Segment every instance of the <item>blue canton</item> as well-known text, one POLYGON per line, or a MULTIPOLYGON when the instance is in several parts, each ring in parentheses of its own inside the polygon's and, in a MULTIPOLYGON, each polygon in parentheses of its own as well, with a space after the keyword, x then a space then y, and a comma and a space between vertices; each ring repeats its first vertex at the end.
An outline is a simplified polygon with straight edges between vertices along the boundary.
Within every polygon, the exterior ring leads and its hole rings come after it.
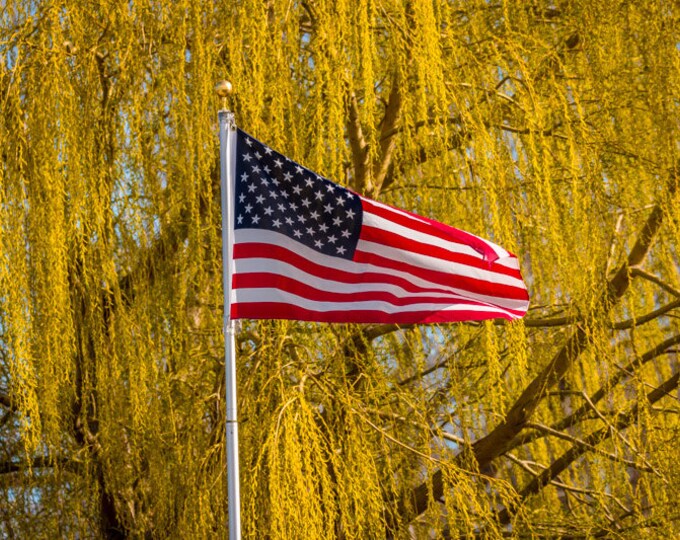
POLYGON ((235 229, 262 229, 281 233, 323 254, 351 260, 354 254, 362 225, 362 208, 359 196, 288 159, 240 130, 237 130, 235 229))

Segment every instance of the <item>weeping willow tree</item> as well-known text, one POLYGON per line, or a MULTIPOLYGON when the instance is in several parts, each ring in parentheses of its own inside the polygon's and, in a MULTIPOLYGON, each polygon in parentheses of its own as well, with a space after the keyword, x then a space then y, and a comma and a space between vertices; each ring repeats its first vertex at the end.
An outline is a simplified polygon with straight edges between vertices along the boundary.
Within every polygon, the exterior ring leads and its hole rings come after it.
POLYGON ((237 336, 243 530, 247 538, 614 537, 670 537, 680 534, 678 355, 680 348, 679 43, 680 12, 673 1, 451 1, 379 0, 53 1, 2 2, 0 49, 0 535, 9 538, 214 538, 227 532, 220 224, 215 82, 228 77, 237 89, 229 104, 242 128, 279 151, 356 191, 491 239, 519 255, 533 304, 525 320, 432 326, 330 325, 282 321, 242 322, 237 336))

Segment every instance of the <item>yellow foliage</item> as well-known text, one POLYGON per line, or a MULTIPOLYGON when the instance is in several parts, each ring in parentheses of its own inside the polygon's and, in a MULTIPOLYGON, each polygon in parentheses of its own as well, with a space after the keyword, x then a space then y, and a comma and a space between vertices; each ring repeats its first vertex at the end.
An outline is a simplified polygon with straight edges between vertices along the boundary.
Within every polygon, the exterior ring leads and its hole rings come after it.
POLYGON ((678 529, 678 352, 680 345, 680 202, 678 198, 680 62, 678 6, 669 1, 521 2, 497 1, 281 0, 4 2, 0 21, 0 537, 217 538, 227 531, 219 182, 214 84, 225 77, 236 87, 229 103, 240 127, 291 158, 357 191, 496 241, 518 255, 533 303, 525 322, 417 327, 328 325, 282 321, 242 322, 237 338, 243 531, 246 538, 326 538, 558 536, 674 537, 678 529))

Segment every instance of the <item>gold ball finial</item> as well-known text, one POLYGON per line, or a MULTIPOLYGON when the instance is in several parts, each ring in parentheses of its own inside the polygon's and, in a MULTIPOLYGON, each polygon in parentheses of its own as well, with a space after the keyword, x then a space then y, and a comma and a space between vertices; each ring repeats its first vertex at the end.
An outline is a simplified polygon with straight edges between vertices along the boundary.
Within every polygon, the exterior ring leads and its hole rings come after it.
POLYGON ((215 90, 218 96, 225 98, 229 96, 233 93, 233 88, 232 83, 226 80, 222 80, 217 83, 215 87, 215 90))

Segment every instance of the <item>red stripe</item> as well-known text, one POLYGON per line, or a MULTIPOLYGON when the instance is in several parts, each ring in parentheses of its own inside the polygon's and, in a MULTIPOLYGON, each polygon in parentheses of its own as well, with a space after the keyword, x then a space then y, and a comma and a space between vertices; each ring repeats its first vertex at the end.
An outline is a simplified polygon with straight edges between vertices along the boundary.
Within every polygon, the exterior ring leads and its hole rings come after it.
POLYGON ((387 323, 406 324, 429 323, 441 323, 502 318, 509 320, 514 318, 504 313, 498 312, 495 318, 491 312, 463 311, 450 312, 442 311, 423 311, 395 314, 374 310, 332 311, 325 312, 310 310, 291 304, 268 302, 260 302, 256 303, 236 303, 231 306, 231 318, 236 319, 244 318, 257 319, 261 318, 343 323, 387 323))
MULTIPOLYGON (((273 288, 291 293, 312 301, 342 303, 349 303, 365 301, 383 301, 395 306, 406 306, 425 303, 440 304, 444 307, 454 305, 488 306, 481 302, 452 295, 447 298, 441 295, 437 296, 419 297, 412 296, 402 297, 383 291, 353 292, 342 293, 320 290, 291 278, 277 274, 263 272, 259 273, 237 274, 232 278, 232 289, 248 288, 252 289, 263 288, 273 288)), ((508 310, 519 315, 523 312, 508 310)))
POLYGON ((320 278, 348 284, 369 283, 381 283, 393 285, 400 287, 406 291, 414 293, 421 292, 443 295, 455 294, 448 290, 435 287, 428 288, 420 287, 403 278, 375 272, 364 272, 356 274, 321 265, 310 260, 281 246, 271 244, 251 242, 247 243, 238 243, 233 246, 233 259, 260 258, 276 259, 292 265, 309 274, 320 278))
POLYGON ((515 269, 489 262, 472 255, 456 253, 441 247, 425 243, 402 236, 392 232, 374 227, 363 225, 361 230, 360 239, 419 254, 451 262, 461 264, 473 268, 488 271, 513 277, 520 278, 519 272, 515 269))
POLYGON ((482 255, 486 261, 492 262, 498 258, 497 254, 485 241, 478 237, 466 232, 425 217, 391 207, 379 205, 373 201, 361 197, 362 207, 364 211, 378 216, 402 226, 425 234, 470 247, 482 255))
POLYGON ((500 303, 503 299, 528 300, 528 293, 525 288, 502 284, 459 275, 453 275, 448 273, 399 262, 373 253, 356 250, 354 260, 359 263, 364 263, 409 273, 431 282, 443 284, 477 294, 496 297, 500 303))

